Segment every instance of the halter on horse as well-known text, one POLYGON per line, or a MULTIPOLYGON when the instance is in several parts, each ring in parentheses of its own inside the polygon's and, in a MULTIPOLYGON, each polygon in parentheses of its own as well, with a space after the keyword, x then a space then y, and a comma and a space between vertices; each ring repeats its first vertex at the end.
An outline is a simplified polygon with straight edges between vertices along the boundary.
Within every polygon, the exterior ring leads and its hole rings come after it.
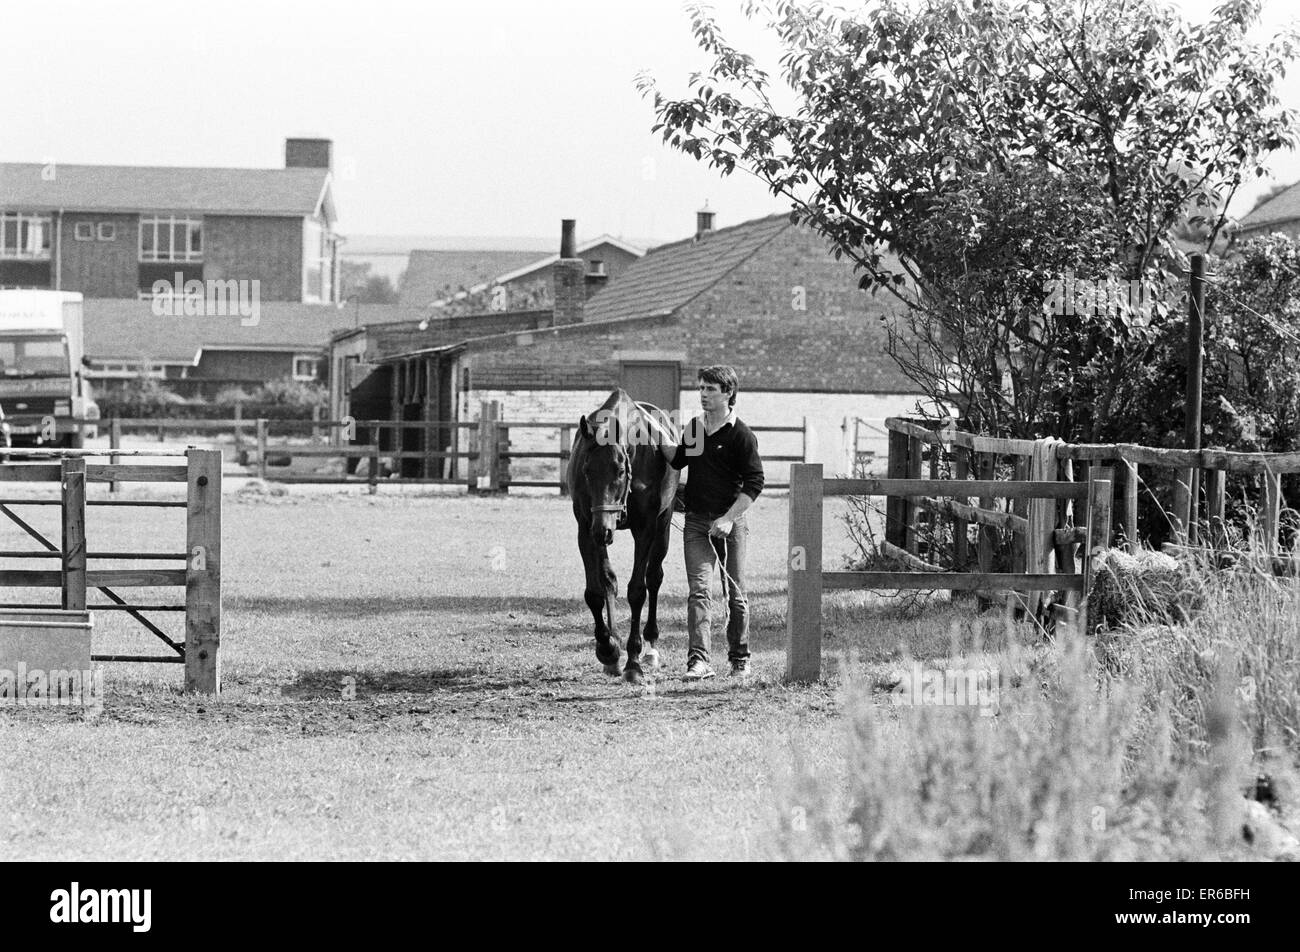
POLYGON ((674 426, 663 426, 662 411, 647 404, 636 404, 623 390, 616 390, 595 413, 580 420, 567 475, 586 575, 585 599, 595 622, 596 653, 607 674, 618 675, 621 650, 614 628, 614 603, 618 585, 607 551, 616 530, 630 529, 635 543, 634 565, 627 593, 632 614, 624 677, 633 684, 642 681, 641 657, 643 642, 640 620, 647 594, 650 604, 644 632, 645 660, 652 667, 657 666, 657 595, 663 576, 662 563, 667 551, 679 472, 668 466, 658 449, 659 434, 678 442, 674 426))
POLYGON ((589 508, 592 513, 614 512, 618 513, 617 529, 624 529, 626 524, 628 500, 632 484, 631 453, 625 453, 622 458, 623 466, 623 474, 621 480, 621 488, 618 504, 594 505, 589 508))

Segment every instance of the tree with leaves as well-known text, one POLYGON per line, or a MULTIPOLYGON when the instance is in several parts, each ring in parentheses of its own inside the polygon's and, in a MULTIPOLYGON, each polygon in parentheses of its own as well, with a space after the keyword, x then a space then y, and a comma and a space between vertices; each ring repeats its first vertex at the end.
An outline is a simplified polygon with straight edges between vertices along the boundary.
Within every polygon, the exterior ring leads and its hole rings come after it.
POLYGON ((777 109, 778 90, 753 58, 729 46, 704 7, 691 7, 693 34, 713 66, 690 77, 688 98, 668 98, 643 74, 638 83, 654 104, 658 130, 669 145, 727 174, 747 170, 792 204, 792 220, 812 227, 862 270, 861 286, 892 295, 903 305, 890 329, 890 353, 929 397, 953 408, 964 423, 998 435, 1096 440, 1123 436, 1134 408, 1123 405, 1120 384, 1148 361, 1161 328, 1183 317, 1179 296, 1186 259, 1170 236, 1180 224, 1204 225, 1207 250, 1229 223, 1224 211, 1243 182, 1262 173, 1269 153, 1295 142, 1295 116, 1279 104, 1276 87, 1294 53, 1296 34, 1289 31, 1260 46, 1245 39, 1260 14, 1259 0, 1229 0, 1201 25, 1149 0, 933 0, 916 10, 901 0, 877 0, 853 15, 785 1, 745 9, 752 18, 764 10, 785 51, 779 64, 794 107, 777 109), (1105 291, 1140 287, 1140 301, 1105 291))

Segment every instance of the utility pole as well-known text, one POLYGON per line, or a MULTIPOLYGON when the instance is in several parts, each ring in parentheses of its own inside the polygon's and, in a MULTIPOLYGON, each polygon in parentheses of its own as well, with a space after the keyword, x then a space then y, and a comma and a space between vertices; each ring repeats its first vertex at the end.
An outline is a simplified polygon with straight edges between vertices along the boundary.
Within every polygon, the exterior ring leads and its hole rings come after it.
MULTIPOLYGON (((1201 252, 1190 256, 1189 308, 1187 330, 1187 369, 1185 399, 1185 448, 1192 450, 1201 450, 1203 363, 1203 326, 1205 303, 1205 256, 1201 252)), ((1180 523, 1180 529, 1189 544, 1196 541, 1196 531, 1199 469, 1189 468, 1181 472, 1175 499, 1175 515, 1180 523)))

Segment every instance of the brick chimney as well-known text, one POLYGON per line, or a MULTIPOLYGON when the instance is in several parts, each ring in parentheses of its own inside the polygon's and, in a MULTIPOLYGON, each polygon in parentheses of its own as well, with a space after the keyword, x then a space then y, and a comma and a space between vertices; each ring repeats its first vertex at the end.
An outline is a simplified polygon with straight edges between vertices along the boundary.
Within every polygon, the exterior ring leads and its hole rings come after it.
POLYGON ((562 223, 562 236, 559 260, 553 265, 553 287, 554 309, 553 321, 556 326, 582 322, 586 297, 586 262, 575 254, 575 220, 564 219, 562 223))
POLYGON ((708 210, 707 201, 705 207, 696 213, 696 229, 695 240, 698 241, 714 231, 715 212, 708 210))
POLYGON ((332 139, 308 139, 288 138, 285 143, 285 168, 313 168, 332 169, 332 139))

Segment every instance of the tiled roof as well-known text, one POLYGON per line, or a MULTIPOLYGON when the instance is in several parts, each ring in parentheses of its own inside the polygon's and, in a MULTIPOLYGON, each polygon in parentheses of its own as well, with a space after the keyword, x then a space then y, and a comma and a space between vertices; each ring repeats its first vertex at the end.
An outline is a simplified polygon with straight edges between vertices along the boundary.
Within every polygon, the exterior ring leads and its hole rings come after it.
POLYGON ((628 266, 618 279, 588 302, 583 322, 603 321, 645 316, 675 311, 718 282, 724 275, 747 259, 783 230, 792 226, 788 214, 783 213, 715 231, 698 241, 692 238, 651 249, 644 257, 628 266))
POLYGON ((1299 181, 1255 208, 1240 221, 1239 228, 1247 230, 1278 223, 1300 219, 1300 183, 1299 181))
POLYGON ((258 324, 254 326, 242 326, 240 317, 155 316, 152 311, 152 302, 124 299, 87 299, 84 306, 85 352, 93 360, 150 360, 162 363, 191 362, 202 347, 245 348, 252 350, 280 349, 310 352, 323 348, 333 330, 351 325, 353 318, 352 309, 329 305, 267 302, 261 304, 258 324))
POLYGON ((499 275, 535 262, 539 256, 536 250, 473 250, 455 251, 422 249, 411 252, 406 273, 402 281, 399 298, 401 304, 416 307, 427 307, 435 301, 462 289, 468 289, 488 281, 499 275))
MULTIPOLYGON (((575 247, 574 252, 577 257, 585 257, 586 253, 606 245, 616 248, 636 257, 642 257, 645 253, 644 248, 632 245, 607 234, 575 247)), ((522 278, 548 267, 559 260, 559 254, 557 253, 539 259, 514 271, 495 276, 495 283, 504 283, 522 278)))
POLYGON ((0 163, 0 207, 17 209, 116 212, 172 211, 267 216, 313 216, 322 198, 329 173, 319 168, 251 169, 144 167, 0 163))

